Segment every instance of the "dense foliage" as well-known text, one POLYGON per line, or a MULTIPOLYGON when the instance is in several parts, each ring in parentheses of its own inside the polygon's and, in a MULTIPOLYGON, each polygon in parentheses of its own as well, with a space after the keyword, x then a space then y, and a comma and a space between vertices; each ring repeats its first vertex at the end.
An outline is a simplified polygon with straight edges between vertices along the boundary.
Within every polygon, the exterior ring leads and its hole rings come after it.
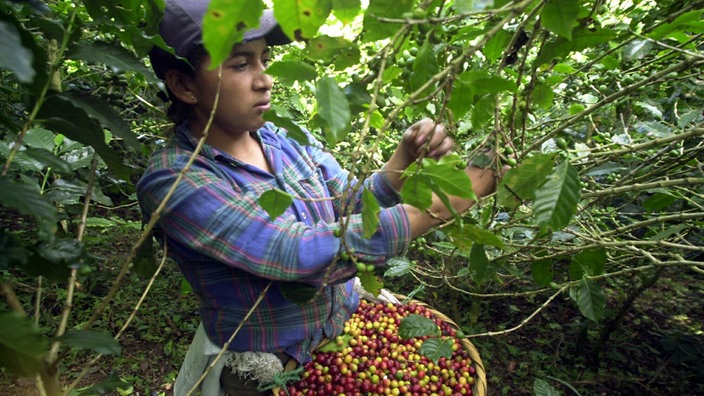
MULTIPOLYGON (((521 328, 555 304, 573 304, 582 315, 571 319, 580 335, 580 345, 571 352, 586 355, 587 365, 597 365, 609 341, 637 300, 663 278, 698 282, 704 271, 702 235, 704 210, 702 47, 703 1, 522 0, 518 1, 369 0, 273 1, 274 11, 285 32, 299 41, 281 49, 269 71, 279 82, 275 109, 267 115, 297 138, 299 125, 310 129, 358 178, 376 170, 395 147, 400 131, 422 116, 447 124, 461 154, 438 162, 424 158, 406 172, 403 200, 421 208, 427 207, 432 192, 442 197, 471 190, 459 167, 465 160, 496 169, 511 165, 496 193, 433 232, 413 242, 407 256, 390 262, 383 279, 422 293, 467 301, 469 312, 462 323, 469 337, 499 337, 521 328), (498 303, 508 298, 526 297, 521 320, 493 329, 478 323, 483 302, 498 303)), ((163 2, 159 0, 102 1, 4 1, 0 3, 1 50, 0 145, 0 207, 4 218, 0 238, 0 290, 5 302, 0 311, 0 366, 14 376, 39 376, 46 395, 57 395, 79 383, 60 371, 74 350, 87 350, 98 355, 119 354, 121 329, 94 328, 131 273, 155 278, 164 262, 153 250, 150 227, 134 226, 134 245, 107 290, 79 323, 72 323, 72 311, 79 286, 94 282, 104 268, 86 236, 86 229, 139 222, 133 189, 149 154, 163 143, 166 130, 158 82, 146 64, 149 47, 164 44, 156 33, 163 2), (62 289, 59 312, 40 310, 43 289, 62 289)), ((240 37, 217 34, 236 20, 255 20, 264 6, 261 0, 213 1, 204 29, 205 44, 215 60, 221 60, 240 37)), ((274 215, 292 198, 277 190, 262 196, 261 204, 274 215)), ((375 226, 377 209, 373 200, 365 200, 364 216, 370 230, 375 226)), ((360 277, 370 290, 381 286, 379 274, 361 270, 360 277)), ((535 393, 550 394, 556 390, 542 379, 535 381, 535 393)), ((687 334, 701 336, 702 325, 685 320, 687 334)), ((691 357, 678 362, 686 366, 702 356, 701 344, 691 357)), ((677 392, 696 392, 693 385, 681 384, 677 392)), ((125 313, 124 329, 133 318, 125 313)), ((83 365, 86 373, 97 359, 83 365)))

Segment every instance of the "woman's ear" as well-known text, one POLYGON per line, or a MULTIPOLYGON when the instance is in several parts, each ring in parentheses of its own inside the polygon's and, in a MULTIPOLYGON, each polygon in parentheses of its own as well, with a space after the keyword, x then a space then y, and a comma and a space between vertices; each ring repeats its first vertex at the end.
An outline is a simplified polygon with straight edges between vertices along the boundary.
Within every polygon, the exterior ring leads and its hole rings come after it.
POLYGON ((174 69, 170 69, 165 72, 164 80, 171 93, 183 102, 187 104, 194 104, 198 102, 197 98, 194 94, 192 77, 174 69))

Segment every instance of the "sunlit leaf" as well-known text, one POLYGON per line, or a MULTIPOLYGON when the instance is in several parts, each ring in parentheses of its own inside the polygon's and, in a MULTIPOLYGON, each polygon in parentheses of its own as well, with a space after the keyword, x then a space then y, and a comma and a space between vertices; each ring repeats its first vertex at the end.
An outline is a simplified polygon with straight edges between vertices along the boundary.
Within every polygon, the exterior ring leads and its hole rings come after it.
POLYGON ((284 213, 293 204, 293 197, 289 194, 279 189, 273 189, 264 192, 259 198, 258 202, 267 213, 271 219, 275 219, 284 213))
POLYGON ((432 203, 432 190, 423 176, 415 174, 417 175, 412 175, 405 180, 401 192, 401 196, 404 202, 421 210, 428 209, 432 203))
POLYGON ((358 272, 357 275, 363 288, 374 296, 378 296, 381 291, 383 287, 383 282, 377 277, 373 271, 367 271, 365 272, 358 272))
POLYGON ((572 29, 578 25, 577 17, 579 12, 579 2, 576 0, 549 0, 545 5, 541 13, 541 21, 544 27, 550 31, 568 40, 572 40, 572 29))
POLYGON ((332 13, 342 22, 346 24, 351 22, 357 16, 361 9, 361 0, 332 0, 332 13))
POLYGON ((204 45, 211 57, 210 68, 213 69, 219 66, 230 54, 234 45, 242 41, 247 30, 253 29, 259 26, 259 20, 262 15, 264 7, 263 3, 258 0, 213 0, 208 3, 208 8, 203 18, 202 39, 204 45))
POLYGON ((414 0, 370 0, 364 16, 363 27, 364 32, 362 36, 363 40, 367 42, 375 41, 391 37, 403 25, 396 23, 382 22, 378 18, 395 19, 402 19, 403 14, 412 10, 414 4, 414 0))
POLYGON ((331 0, 274 0, 274 14, 282 29, 287 36, 298 40, 314 38, 320 28, 324 24, 330 13, 332 8, 332 4, 331 0))
MULTIPOLYGON (((439 68, 434 50, 432 45, 430 42, 426 41, 420 48, 413 64, 410 82, 411 88, 413 91, 417 91, 433 77, 439 70, 439 68)), ((426 89, 423 94, 429 94, 432 90, 434 86, 432 85, 426 89)))

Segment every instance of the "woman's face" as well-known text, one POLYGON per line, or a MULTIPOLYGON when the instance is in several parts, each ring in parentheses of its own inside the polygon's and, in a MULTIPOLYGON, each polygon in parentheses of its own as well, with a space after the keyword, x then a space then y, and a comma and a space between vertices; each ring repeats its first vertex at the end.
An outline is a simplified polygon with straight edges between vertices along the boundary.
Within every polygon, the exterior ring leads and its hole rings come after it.
POLYGON ((263 113, 270 109, 271 90, 273 82, 272 77, 264 73, 270 59, 270 50, 264 38, 254 41, 236 45, 228 59, 223 62, 221 66, 212 70, 208 70, 210 63, 209 55, 201 62, 193 81, 192 92, 196 99, 191 120, 191 126, 194 131, 203 131, 209 118, 219 89, 219 94, 216 113, 209 134, 241 134, 245 132, 256 130, 264 124, 263 113))

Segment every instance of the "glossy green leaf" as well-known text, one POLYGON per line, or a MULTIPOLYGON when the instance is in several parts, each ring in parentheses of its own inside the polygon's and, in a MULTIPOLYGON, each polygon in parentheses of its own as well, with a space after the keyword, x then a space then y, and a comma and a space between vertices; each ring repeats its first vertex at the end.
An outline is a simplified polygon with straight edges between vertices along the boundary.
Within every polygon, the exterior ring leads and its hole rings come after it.
POLYGON ((413 266, 409 260, 405 257, 394 257, 389 259, 386 264, 388 267, 384 274, 384 277, 397 277, 409 274, 413 266))
POLYGON ((282 29, 288 36, 297 40, 310 39, 316 36, 320 27, 324 24, 330 13, 332 8, 332 4, 331 0, 274 0, 274 14, 282 29))
POLYGON ((55 141, 55 134, 48 130, 41 128, 32 128, 28 130, 23 139, 23 144, 29 147, 53 151, 56 146, 55 141))
POLYGON ((273 189, 264 192, 259 198, 258 202, 267 213, 271 219, 275 219, 284 213, 293 204, 293 198, 290 194, 278 189, 273 189))
POLYGON ((403 202, 422 210, 428 209, 432 203, 432 190, 423 176, 416 174, 407 178, 404 183, 401 191, 401 195, 403 202))
POLYGON ((568 161, 565 161, 557 166, 547 178, 546 182, 535 192, 535 198, 533 211, 537 223, 543 230, 548 229, 555 231, 560 230, 569 224, 576 212, 578 203, 580 199, 580 185, 579 176, 576 170, 568 161))
POLYGON ((275 107, 264 113, 264 119, 275 124, 281 129, 276 133, 285 133, 288 138, 292 139, 302 145, 309 145, 310 141, 306 132, 297 124, 290 117, 282 115, 279 113, 282 109, 278 107, 275 107), (284 132, 281 132, 283 128, 284 132))
POLYGON ((593 321, 598 322, 602 319, 605 306, 605 296, 601 288, 596 283, 585 278, 583 278, 580 282, 570 287, 570 297, 577 305, 583 316, 593 321))
POLYGON ((361 10, 361 0, 332 0, 332 12, 338 20, 346 24, 351 23, 361 10))
POLYGON ((453 350, 452 351, 453 341, 449 338, 430 338, 423 341, 418 351, 421 355, 430 359, 437 364, 442 357, 448 359, 452 358, 453 350))
POLYGON ((552 260, 546 260, 540 260, 534 261, 531 265, 531 274, 534 281, 540 286, 544 287, 548 285, 552 282, 553 278, 553 264, 552 260))
POLYGON ((20 35, 15 25, 6 21, 0 20, 0 50, 4 54, 0 59, 0 68, 8 69, 12 71, 20 82, 27 83, 31 82, 34 78, 35 72, 32 66, 33 56, 33 52, 23 46, 20 35))
POLYGON ((121 352, 121 347, 117 340, 116 340, 111 336, 89 331, 69 331, 62 336, 55 339, 77 349, 87 350, 91 350, 97 353, 105 355, 119 355, 121 352))
POLYGON ((277 80, 283 84, 290 86, 296 81, 300 82, 316 80, 317 76, 317 72, 314 66, 304 61, 277 61, 267 68, 266 73, 277 78, 277 80))
POLYGON ((53 235, 56 230, 56 224, 58 220, 58 213, 56 207, 42 195, 37 185, 24 184, 4 176, 0 176, 0 201, 4 206, 18 210, 22 214, 33 216, 37 221, 43 238, 48 238, 53 235))
POLYGON ((411 11, 414 5, 414 1, 410 0, 370 0, 364 16, 362 39, 367 42, 375 41, 388 38, 395 34, 403 25, 399 23, 395 23, 383 22, 379 20, 380 17, 388 19, 402 19, 404 13, 411 11))
POLYGON ((552 106, 554 97, 554 93, 552 89, 549 85, 539 83, 535 85, 531 98, 534 103, 540 107, 546 110, 552 106))
POLYGON ((368 271, 366 272, 357 272, 357 276, 360 280, 360 282, 363 288, 374 296, 378 296, 381 291, 383 287, 383 283, 376 275, 373 271, 368 271))
POLYGON ((506 49, 511 39, 512 34, 507 31, 502 29, 487 42, 482 49, 482 53, 486 56, 487 59, 494 61, 499 59, 502 55, 506 49))
POLYGON ((0 347, 0 366, 13 375, 21 377, 31 377, 38 373, 42 363, 42 356, 47 351, 48 343, 40 334, 37 328, 31 320, 15 312, 4 311, 0 313, 0 347))
POLYGON ((526 158, 518 166, 507 171, 499 184, 497 190, 498 200, 500 205, 510 208, 514 208, 524 201, 530 200, 534 198, 536 189, 543 183, 552 170, 554 165, 555 153, 547 154, 536 154, 526 158))
POLYGON ((485 229, 475 225, 471 224, 466 224, 462 227, 464 231, 470 239, 478 244, 492 246, 501 249, 505 247, 503 240, 495 234, 485 229))
POLYGON ((29 148, 23 152, 25 155, 33 159, 42 165, 41 169, 50 168, 56 172, 68 174, 72 172, 71 165, 62 159, 58 157, 52 152, 44 149, 34 148, 29 148))
POLYGON ((459 197, 476 199, 472 186, 471 180, 464 170, 464 167, 459 165, 464 161, 457 155, 448 155, 443 157, 437 162, 433 159, 424 157, 423 166, 420 172, 423 176, 430 179, 436 185, 441 189, 435 192, 441 192, 459 197))
POLYGON ((478 244, 474 244, 470 252, 469 261, 469 270, 473 279, 478 285, 490 279, 494 275, 495 271, 492 267, 489 259, 486 253, 484 245, 478 244))
POLYGON ((204 45, 211 57, 209 68, 213 69, 219 66, 229 56, 235 44, 243 41, 245 31, 258 27, 260 18, 264 9, 263 3, 258 0, 211 0, 208 5, 208 9, 203 18, 202 39, 204 45))
POLYGON ((439 334, 440 330, 436 323, 432 319, 416 314, 410 314, 402 319, 399 325, 398 330, 399 337, 403 339, 409 339, 417 337, 430 336, 434 336, 439 334))
POLYGON ((364 189, 362 193, 362 207, 363 233, 363 237, 367 239, 371 238, 376 233, 379 221, 380 206, 375 196, 370 190, 364 189))
POLYGON ((576 280, 580 279, 585 275, 591 276, 602 275, 604 272, 605 265, 607 260, 607 251, 603 248, 592 248, 594 249, 585 250, 572 257, 572 260, 568 268, 569 274, 571 280, 576 280))
POLYGON ((325 133, 327 142, 331 147, 344 139, 350 127, 351 115, 349 104, 343 90, 339 87, 334 79, 329 77, 323 77, 316 83, 316 98, 318 106, 318 114, 323 121, 325 126, 325 133))
MULTIPOLYGON (((412 67, 412 71, 410 79, 410 86, 413 91, 417 91, 433 77, 439 71, 439 67, 433 45, 427 40, 419 49, 418 53, 412 67)), ((423 95, 430 94, 435 87, 432 85, 424 91, 423 95)))
POLYGON ((87 114, 85 110, 69 101, 65 96, 53 95, 48 97, 38 113, 38 117, 46 128, 94 148, 111 170, 119 177, 124 180, 129 180, 129 171, 120 155, 106 144, 103 130, 99 122, 87 114))
POLYGON ((533 386, 533 396, 561 396, 562 394, 545 381, 541 379, 535 378, 533 386))
POLYGON ((313 59, 321 60, 326 62, 334 64, 337 69, 343 69, 358 64, 360 59, 360 52, 358 47, 349 41, 341 37, 334 37, 322 35, 308 41, 306 46, 309 56, 313 59))
POLYGON ((543 26, 550 31, 568 40, 572 40, 572 32, 578 23, 577 17, 579 12, 579 2, 576 0, 549 0, 545 5, 541 13, 541 21, 543 26))
POLYGON ((60 94, 75 105, 81 108, 90 116, 99 121, 103 128, 110 130, 114 136, 124 143, 126 147, 136 152, 140 152, 140 143, 130 129, 129 125, 125 122, 118 112, 111 107, 102 99, 98 97, 73 91, 69 91, 60 94))
POLYGON ((71 48, 67 56, 71 59, 76 59, 85 61, 89 63, 94 63, 107 65, 116 73, 131 71, 135 71, 140 73, 150 82, 157 83, 159 80, 151 69, 147 68, 144 64, 129 51, 117 44, 111 44, 100 42, 92 42, 90 43, 82 42, 71 48))

